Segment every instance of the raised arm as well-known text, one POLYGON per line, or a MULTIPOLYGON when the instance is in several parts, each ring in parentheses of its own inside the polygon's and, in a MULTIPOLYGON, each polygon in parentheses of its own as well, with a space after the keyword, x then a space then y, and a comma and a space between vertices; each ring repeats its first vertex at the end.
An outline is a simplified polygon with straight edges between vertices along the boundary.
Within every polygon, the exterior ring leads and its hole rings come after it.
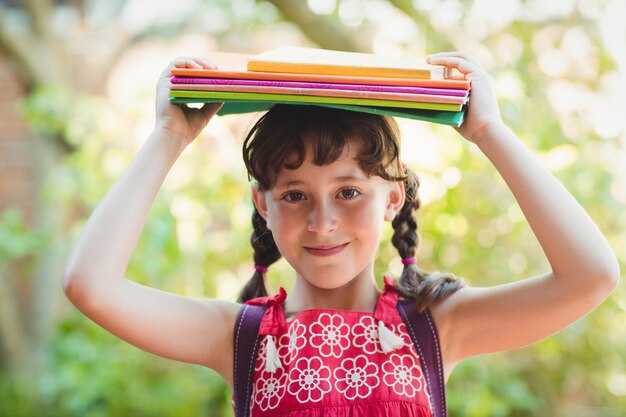
POLYGON ((552 270, 544 275, 488 288, 467 288, 456 293, 433 310, 438 323, 448 364, 452 365, 464 358, 478 354, 516 348, 544 338, 582 317, 607 297, 619 280, 619 268, 616 258, 604 237, 590 217, 560 182, 542 166, 517 137, 503 124, 487 75, 477 62, 462 53, 435 54, 429 62, 455 67, 472 81, 472 96, 467 119, 458 131, 467 139, 475 143, 493 164, 512 192, 545 254, 552 270))
POLYGON ((189 109, 169 103, 169 75, 173 67, 208 68, 212 65, 206 60, 179 58, 171 63, 164 71, 158 83, 156 107, 157 121, 153 132, 128 168, 106 195, 90 217, 70 256, 63 278, 63 287, 67 296, 78 309, 108 331, 142 349, 167 358, 209 366, 228 378, 231 372, 229 363, 225 363, 223 347, 231 343, 234 320, 237 310, 237 304, 220 301, 188 298, 143 286, 126 279, 125 272, 151 206, 168 172, 183 150, 200 132, 219 108, 220 104, 206 104, 202 109, 189 109))

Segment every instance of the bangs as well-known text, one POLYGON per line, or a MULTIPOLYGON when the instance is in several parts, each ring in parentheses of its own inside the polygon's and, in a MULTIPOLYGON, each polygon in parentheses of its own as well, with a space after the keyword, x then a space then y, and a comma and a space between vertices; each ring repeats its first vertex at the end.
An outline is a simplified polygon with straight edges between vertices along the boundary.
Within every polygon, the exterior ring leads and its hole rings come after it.
POLYGON ((362 170, 368 175, 379 176, 390 181, 400 181, 405 179, 399 158, 399 138, 397 126, 390 117, 308 105, 276 105, 255 123, 245 139, 243 147, 243 156, 249 177, 255 179, 262 190, 270 190, 280 169, 297 169, 309 156, 314 164, 320 166, 331 164, 341 157, 348 142, 358 144, 360 149, 357 160, 362 170), (307 156, 307 150, 313 154, 307 156))

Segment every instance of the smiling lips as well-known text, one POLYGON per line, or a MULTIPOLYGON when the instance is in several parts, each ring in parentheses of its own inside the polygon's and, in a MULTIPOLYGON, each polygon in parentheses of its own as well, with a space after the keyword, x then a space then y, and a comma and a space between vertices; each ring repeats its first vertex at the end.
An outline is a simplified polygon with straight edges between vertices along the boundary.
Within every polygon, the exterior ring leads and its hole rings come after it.
POLYGON ((325 257, 326 256, 331 256, 336 254, 340 252, 346 247, 347 247, 348 243, 336 245, 324 245, 309 247, 303 247, 307 252, 315 256, 325 257))

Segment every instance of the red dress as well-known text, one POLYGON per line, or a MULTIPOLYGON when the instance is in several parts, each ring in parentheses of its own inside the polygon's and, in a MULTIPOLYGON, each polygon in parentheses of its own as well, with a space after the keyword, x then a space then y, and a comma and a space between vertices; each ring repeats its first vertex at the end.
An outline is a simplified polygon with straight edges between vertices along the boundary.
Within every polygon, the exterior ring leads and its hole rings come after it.
POLYGON ((397 296, 393 280, 385 276, 385 287, 379 299, 374 313, 323 309, 310 309, 302 311, 287 323, 281 306, 287 296, 283 288, 278 295, 250 300, 247 304, 269 306, 259 328, 261 339, 254 377, 250 416, 299 417, 354 417, 377 416, 432 417, 429 395, 419 356, 407 332, 406 327, 396 308, 397 296), (385 340, 389 338, 395 342, 391 348, 385 340), (378 334, 385 334, 382 341, 378 334))

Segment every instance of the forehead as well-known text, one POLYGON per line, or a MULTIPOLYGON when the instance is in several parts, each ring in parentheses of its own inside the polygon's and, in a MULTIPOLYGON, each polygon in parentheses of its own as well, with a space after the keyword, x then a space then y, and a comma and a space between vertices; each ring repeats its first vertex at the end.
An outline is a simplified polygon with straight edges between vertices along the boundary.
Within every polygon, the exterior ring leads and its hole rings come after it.
POLYGON ((364 147, 362 138, 344 137, 342 143, 335 143, 329 146, 326 144, 321 144, 314 138, 305 138, 302 142, 302 148, 293 150, 284 160, 281 170, 294 168, 301 163, 308 163, 320 166, 326 166, 338 161, 352 160, 357 161, 364 147))
POLYGON ((308 161, 304 163, 297 169, 293 170, 285 169, 278 174, 276 181, 270 190, 281 193, 288 190, 298 189, 301 190, 317 190, 324 192, 348 185, 360 187, 361 189, 380 186, 388 181, 376 176, 371 176, 361 169, 359 165, 353 160, 339 160, 322 167, 312 164, 308 161))
POLYGON ((349 175, 364 177, 368 176, 359 164, 359 157, 362 146, 357 142, 351 141, 347 141, 336 158, 324 160, 322 163, 316 160, 315 151, 311 145, 305 145, 303 158, 295 152, 288 157, 280 170, 276 173, 275 182, 279 182, 281 178, 292 176, 296 174, 307 173, 310 175, 322 175, 326 174, 349 175))

